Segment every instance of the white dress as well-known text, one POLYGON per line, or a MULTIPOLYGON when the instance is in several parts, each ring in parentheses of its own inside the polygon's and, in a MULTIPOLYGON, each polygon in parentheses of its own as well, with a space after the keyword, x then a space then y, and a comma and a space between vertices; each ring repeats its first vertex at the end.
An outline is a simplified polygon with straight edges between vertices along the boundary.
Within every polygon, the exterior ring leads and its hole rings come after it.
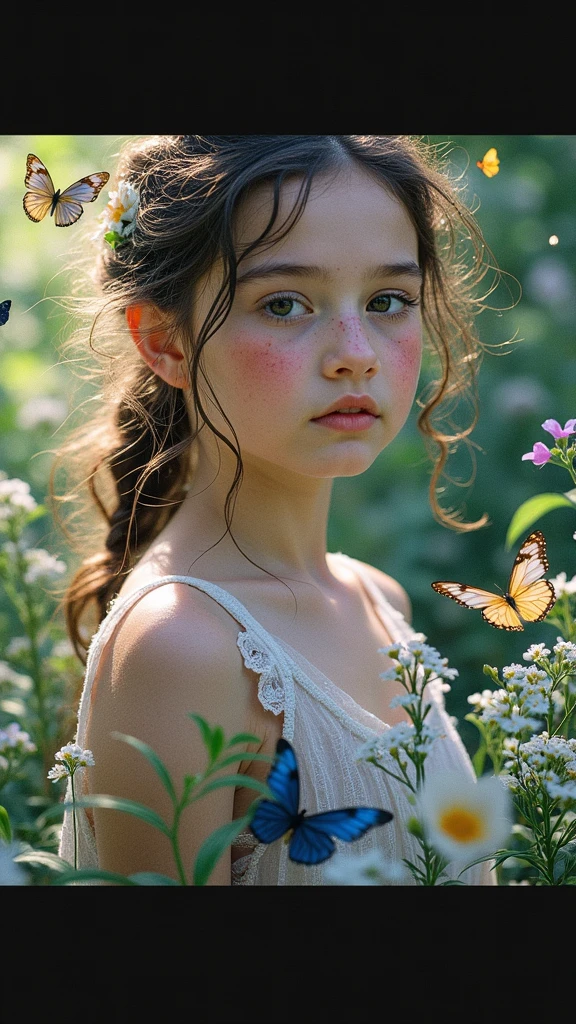
MULTIPOLYGON (((88 652, 75 741, 84 749, 92 685, 100 656, 122 618, 145 593, 166 583, 181 582, 203 591, 224 607, 241 626, 236 643, 246 666, 258 676, 258 698, 265 709, 276 715, 283 714, 282 735, 293 745, 299 765, 301 806, 309 813, 354 805, 376 806, 392 811, 393 821, 370 829, 364 837, 349 843, 336 840, 337 851, 347 857, 378 849, 392 862, 407 858, 416 863, 422 847, 406 828, 413 809, 407 799, 408 788, 374 765, 356 761, 360 745, 390 727, 358 704, 286 642, 268 632, 233 595, 212 583, 188 576, 170 575, 156 578, 125 597, 114 602, 93 637, 88 652)), ((244 851, 232 866, 231 885, 325 885, 324 864, 314 866, 297 864, 288 858, 288 847, 282 840, 269 844, 258 843, 252 833, 242 833, 234 843, 244 851)), ((432 706, 427 722, 442 729, 443 736, 435 739, 425 765, 426 774, 455 769, 475 778, 474 768, 458 732, 446 711, 440 679, 430 678, 425 692, 432 706)), ((332 556, 343 560, 359 577, 392 641, 413 639, 415 632, 399 611, 393 608, 361 564, 354 559, 341 553, 332 556)), ((94 833, 85 812, 78 808, 78 868, 99 867, 94 833)), ((71 811, 65 811, 58 853, 67 861, 74 863, 74 841, 71 811)), ((468 869, 461 880, 473 885, 497 884, 489 862, 468 869)), ((416 884, 410 874, 398 885, 416 884)), ((69 781, 66 799, 72 799, 69 781)), ((448 868, 450 878, 458 873, 448 868)))

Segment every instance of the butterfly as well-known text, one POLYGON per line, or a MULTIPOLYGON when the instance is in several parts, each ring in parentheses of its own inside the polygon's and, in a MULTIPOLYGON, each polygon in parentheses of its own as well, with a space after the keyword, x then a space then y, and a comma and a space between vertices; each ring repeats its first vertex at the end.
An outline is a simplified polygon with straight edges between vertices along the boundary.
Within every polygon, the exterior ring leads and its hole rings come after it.
POLYGON ((481 169, 486 176, 490 178, 499 173, 499 160, 496 148, 491 147, 485 154, 482 160, 475 163, 481 169))
POLYGON ((456 601, 465 607, 481 610, 482 617, 495 628, 516 631, 524 630, 523 622, 538 622, 544 618, 556 602, 555 590, 551 582, 541 578, 549 568, 545 538, 541 531, 537 530, 530 533, 521 546, 513 564, 506 593, 501 595, 473 586, 456 582, 434 582, 430 585, 435 591, 456 601))
POLYGON ((78 220, 84 212, 82 204, 93 202, 111 176, 106 171, 96 172, 80 179, 62 191, 54 189, 52 179, 46 167, 40 159, 33 154, 28 153, 24 183, 28 190, 23 197, 23 208, 29 219, 36 223, 41 221, 48 212, 53 215, 56 226, 70 226, 78 220))
POLYGON ((9 299, 0 302, 0 326, 4 325, 8 321, 11 304, 11 300, 9 299))
POLYGON ((348 842, 360 838, 372 827, 385 824, 392 820, 393 814, 389 811, 373 807, 351 807, 311 814, 299 809, 299 773, 294 749, 286 739, 280 738, 277 742, 275 759, 267 779, 267 783, 277 799, 273 801, 264 798, 258 802, 250 827, 257 839, 261 842, 269 844, 282 837, 288 842, 288 857, 296 863, 312 865, 319 864, 328 859, 336 849, 333 837, 348 842))

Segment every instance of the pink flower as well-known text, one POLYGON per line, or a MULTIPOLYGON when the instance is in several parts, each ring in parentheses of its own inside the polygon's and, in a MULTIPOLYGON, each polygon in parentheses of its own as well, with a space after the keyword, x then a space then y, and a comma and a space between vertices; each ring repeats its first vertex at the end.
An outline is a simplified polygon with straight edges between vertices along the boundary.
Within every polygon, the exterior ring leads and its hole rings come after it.
POLYGON ((522 456, 522 460, 532 460, 536 466, 542 466, 551 458, 551 452, 546 445, 540 442, 536 442, 533 447, 533 451, 525 454, 522 456))
POLYGON ((566 421, 564 428, 562 428, 556 419, 548 419, 542 424, 542 428, 550 432, 555 439, 562 437, 567 437, 571 434, 576 432, 576 418, 573 418, 566 421))

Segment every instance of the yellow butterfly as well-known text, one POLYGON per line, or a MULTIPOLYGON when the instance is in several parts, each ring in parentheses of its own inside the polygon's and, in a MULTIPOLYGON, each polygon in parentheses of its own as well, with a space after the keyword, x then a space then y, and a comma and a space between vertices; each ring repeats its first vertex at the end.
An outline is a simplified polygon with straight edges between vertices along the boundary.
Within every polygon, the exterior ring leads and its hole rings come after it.
POLYGON ((430 585, 437 592, 454 600, 465 607, 481 610, 482 617, 495 628, 517 631, 525 629, 521 622, 538 622, 544 618, 556 602, 555 591, 552 582, 540 578, 549 568, 544 535, 538 530, 532 532, 523 543, 515 559, 508 583, 507 592, 501 595, 469 585, 456 582, 434 582, 430 585))
POLYGON ((41 221, 49 211, 53 215, 56 226, 69 226, 77 221, 84 212, 82 204, 93 202, 98 196, 102 188, 111 176, 105 171, 94 173, 80 179, 62 191, 54 189, 52 179, 46 167, 40 159, 33 154, 28 154, 24 183, 28 190, 23 197, 23 208, 29 219, 36 223, 41 221))
POLYGON ((499 160, 496 148, 491 147, 485 154, 482 160, 477 162, 477 167, 479 167, 488 178, 492 177, 499 173, 499 160))

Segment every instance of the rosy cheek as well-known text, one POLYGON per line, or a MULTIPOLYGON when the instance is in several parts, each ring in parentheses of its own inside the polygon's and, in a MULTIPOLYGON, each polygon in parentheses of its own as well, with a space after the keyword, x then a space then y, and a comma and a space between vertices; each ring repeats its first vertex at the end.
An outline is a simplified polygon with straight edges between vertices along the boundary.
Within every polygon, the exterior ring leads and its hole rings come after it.
POLYGON ((419 375, 422 355, 422 339, 420 331, 411 330, 395 336, 396 347, 394 351, 395 367, 398 383, 413 386, 419 375))
POLYGON ((280 348, 276 342, 268 341, 256 341, 236 337, 234 347, 234 358, 236 366, 236 376, 244 394, 255 397, 261 402, 268 401, 277 405, 279 395, 286 397, 293 388, 297 390, 304 365, 304 360, 301 352, 297 353, 293 347, 280 348))

